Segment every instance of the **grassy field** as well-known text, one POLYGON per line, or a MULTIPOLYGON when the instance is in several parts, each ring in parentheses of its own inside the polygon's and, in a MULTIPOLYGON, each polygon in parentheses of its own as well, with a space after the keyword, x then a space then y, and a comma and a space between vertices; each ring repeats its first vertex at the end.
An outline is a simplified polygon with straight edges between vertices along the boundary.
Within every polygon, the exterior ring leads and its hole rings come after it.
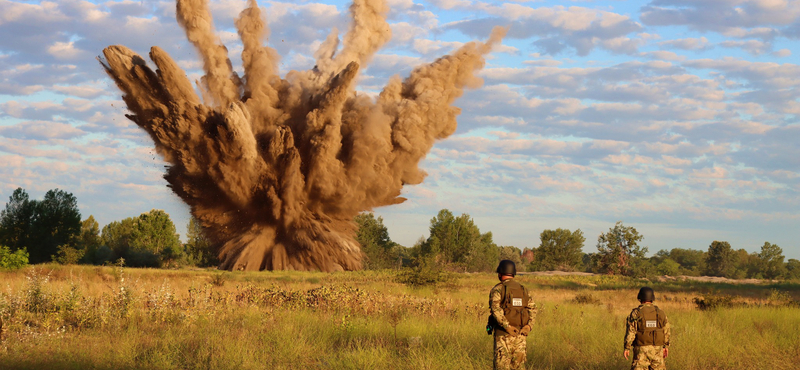
MULTIPOLYGON (((485 333, 489 289, 497 282, 494 274, 461 274, 451 282, 432 288, 411 288, 399 283, 393 270, 332 273, 282 272, 237 273, 209 271, 135 269, 110 267, 44 265, 11 272, 0 272, 0 369, 488 369, 492 366, 492 340, 485 333)), ((626 369, 630 365, 621 357, 625 317, 636 304, 635 295, 642 284, 655 287, 659 306, 667 312, 674 332, 667 366, 672 369, 797 369, 800 359, 800 308, 791 302, 800 300, 800 285, 790 283, 755 285, 718 284, 693 282, 649 282, 609 276, 572 277, 518 276, 519 280, 533 291, 540 311, 528 342, 528 369, 626 369), (732 306, 700 311, 693 300, 698 297, 717 302, 732 301, 732 306)))

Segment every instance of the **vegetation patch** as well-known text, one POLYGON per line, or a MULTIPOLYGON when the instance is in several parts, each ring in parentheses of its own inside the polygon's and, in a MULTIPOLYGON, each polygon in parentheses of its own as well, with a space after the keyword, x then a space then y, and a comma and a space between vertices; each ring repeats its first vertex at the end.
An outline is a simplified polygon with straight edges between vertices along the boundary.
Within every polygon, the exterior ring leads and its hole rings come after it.
POLYGON ((580 293, 582 294, 577 294, 572 300, 573 303, 582 304, 601 304, 602 302, 591 294, 587 293, 580 293))

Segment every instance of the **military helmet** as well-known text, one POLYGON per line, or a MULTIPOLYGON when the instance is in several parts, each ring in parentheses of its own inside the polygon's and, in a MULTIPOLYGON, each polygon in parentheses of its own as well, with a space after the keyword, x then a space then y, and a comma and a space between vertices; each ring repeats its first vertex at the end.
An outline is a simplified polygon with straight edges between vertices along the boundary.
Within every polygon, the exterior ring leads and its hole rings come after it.
POLYGON ((514 262, 510 260, 501 260, 497 268, 496 272, 502 275, 508 275, 515 276, 516 274, 516 267, 514 262))
POLYGON ((654 302, 655 300, 655 296, 654 291, 652 288, 648 287, 642 287, 639 291, 637 298, 640 302, 654 302))

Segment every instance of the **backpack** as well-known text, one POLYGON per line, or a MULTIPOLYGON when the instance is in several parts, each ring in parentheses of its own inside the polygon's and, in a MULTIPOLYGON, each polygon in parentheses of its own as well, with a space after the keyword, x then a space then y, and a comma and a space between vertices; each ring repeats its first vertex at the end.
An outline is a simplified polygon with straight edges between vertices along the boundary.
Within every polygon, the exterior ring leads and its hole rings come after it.
POLYGON ((640 314, 634 346, 663 346, 665 343, 664 328, 666 316, 657 306, 651 305, 645 305, 638 310, 640 314))
MULTIPOLYGON (((519 329, 529 321, 529 313, 527 309, 529 298, 528 292, 526 288, 512 279, 501 282, 503 286, 502 297, 500 304, 503 309, 504 315, 510 325, 519 329)), ((499 335, 507 335, 508 333, 501 327, 492 314, 489 314, 488 325, 492 325, 499 335)), ((487 333, 489 332, 487 327, 487 333)))

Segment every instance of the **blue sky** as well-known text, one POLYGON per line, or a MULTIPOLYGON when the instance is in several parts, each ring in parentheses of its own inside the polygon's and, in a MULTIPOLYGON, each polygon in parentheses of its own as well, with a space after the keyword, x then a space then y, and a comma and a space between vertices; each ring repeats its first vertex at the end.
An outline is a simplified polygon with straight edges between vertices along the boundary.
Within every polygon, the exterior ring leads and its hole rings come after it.
MULTIPOLYGON (((494 25, 510 26, 509 34, 480 74, 485 83, 455 102, 462 109, 456 134, 436 144, 422 166, 430 174, 422 184, 403 189, 407 203, 375 210, 384 220, 394 240, 408 246, 426 235, 430 219, 442 208, 471 215, 483 231, 492 231, 497 244, 535 248, 543 228, 582 229, 587 237, 586 251, 594 251, 597 236, 620 221, 639 230, 651 252, 678 247, 705 250, 713 240, 728 240, 733 247, 756 251, 766 241, 780 245, 789 258, 800 258, 800 64, 800 0, 508 1, 433 0, 390 0, 393 38, 365 71, 359 84, 364 92, 378 92, 391 75, 407 75, 415 65, 432 61, 468 41, 486 38, 494 25)), ((175 20, 173 1, 0 1, 0 195, 4 202, 15 188, 22 187, 38 199, 49 189, 61 188, 77 195, 83 216, 94 215, 101 225, 157 208, 167 210, 182 233, 188 219, 188 209, 167 189, 161 161, 147 136, 124 117, 126 110, 118 92, 94 59, 107 45, 123 44, 144 56, 153 44, 165 48, 194 79, 200 76, 200 62, 175 20)), ((313 67, 313 52, 333 27, 348 28, 347 1, 260 1, 272 32, 269 43, 282 54, 281 73, 313 67)), ((245 1, 210 1, 216 27, 236 69, 241 49, 232 23, 245 1)))

